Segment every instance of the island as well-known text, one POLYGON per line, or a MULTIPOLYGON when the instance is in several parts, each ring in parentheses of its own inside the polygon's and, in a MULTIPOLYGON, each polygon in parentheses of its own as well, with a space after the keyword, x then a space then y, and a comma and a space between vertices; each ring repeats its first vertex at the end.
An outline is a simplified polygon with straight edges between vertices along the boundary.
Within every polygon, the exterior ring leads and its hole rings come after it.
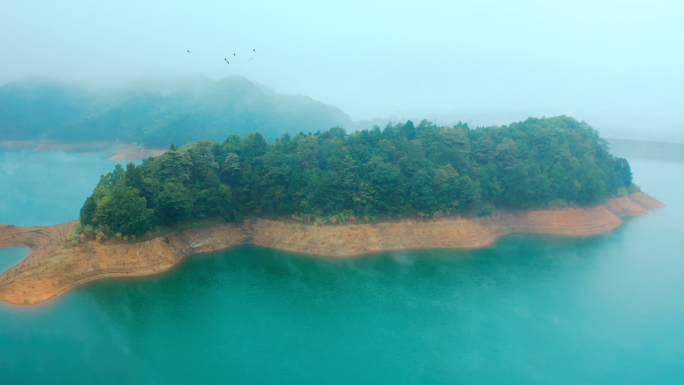
POLYGON ((84 283, 108 277, 138 276, 164 272, 188 255, 218 250, 246 243, 327 257, 346 257, 387 250, 430 248, 471 248, 487 246, 505 234, 540 233, 579 236, 598 234, 622 225, 622 217, 642 215, 664 205, 634 186, 628 161, 611 155, 605 141, 586 123, 562 116, 514 123, 508 126, 470 128, 463 123, 441 128, 427 121, 402 123, 348 134, 340 127, 312 134, 285 135, 269 145, 260 134, 232 135, 220 144, 204 140, 178 147, 172 144, 167 152, 136 165, 119 166, 103 177, 83 206, 79 220, 51 226, 35 227, 0 226, 0 246, 21 245, 34 250, 26 259, 0 275, 0 300, 15 304, 41 303, 84 283))

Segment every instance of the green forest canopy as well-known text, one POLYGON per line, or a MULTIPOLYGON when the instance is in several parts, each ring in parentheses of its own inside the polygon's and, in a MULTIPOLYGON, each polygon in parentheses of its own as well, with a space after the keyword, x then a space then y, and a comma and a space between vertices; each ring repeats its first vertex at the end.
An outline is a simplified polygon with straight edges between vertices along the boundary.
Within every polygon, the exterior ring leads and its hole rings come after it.
POLYGON ((179 147, 172 146, 164 155, 147 159, 139 167, 130 162, 125 170, 118 164, 113 172, 103 176, 81 211, 81 222, 111 234, 142 234, 157 226, 163 226, 194 218, 222 217, 229 221, 251 216, 292 216, 306 220, 335 222, 362 218, 366 220, 417 215, 428 217, 455 214, 489 214, 495 207, 514 208, 561 207, 567 205, 590 205, 627 191, 632 185, 632 176, 628 162, 609 153, 606 142, 587 124, 565 116, 540 119, 532 118, 508 126, 471 129, 462 123, 452 127, 439 127, 425 120, 416 126, 411 122, 347 134, 341 127, 313 134, 284 135, 270 145, 259 133, 244 136, 231 135, 221 143, 202 140, 179 147))

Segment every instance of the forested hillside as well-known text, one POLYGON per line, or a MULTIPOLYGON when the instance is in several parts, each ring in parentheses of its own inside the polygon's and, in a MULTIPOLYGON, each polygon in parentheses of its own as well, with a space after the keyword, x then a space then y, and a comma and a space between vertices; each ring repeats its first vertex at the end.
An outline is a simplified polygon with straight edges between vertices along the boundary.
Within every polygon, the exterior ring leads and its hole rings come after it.
POLYGON ((78 89, 66 87, 53 83, 25 83, 23 84, 7 84, 0 87, 0 140, 29 140, 46 138, 49 131, 61 128, 78 122, 86 118, 90 112, 96 108, 97 102, 88 93, 78 89))
POLYGON ((232 134, 245 135, 251 132, 259 132, 268 140, 273 141, 284 133, 313 132, 335 126, 349 126, 351 122, 349 117, 339 109, 300 95, 282 95, 258 86, 241 77, 230 77, 220 81, 199 78, 186 81, 148 83, 131 88, 105 91, 90 91, 76 87, 36 82, 9 84, 0 87, 0 140, 21 140, 46 139, 71 142, 94 141, 118 141, 156 147, 168 147, 172 142, 181 145, 192 141, 204 139, 219 141, 232 134))
POLYGON ((463 124, 452 127, 438 127, 425 120, 416 126, 411 122, 347 134, 341 127, 314 134, 285 135, 269 145, 259 133, 241 137, 233 134, 220 143, 203 140, 180 147, 173 146, 163 155, 145 160, 140 166, 129 164, 125 170, 120 166, 103 177, 81 210, 81 223, 102 229, 104 233, 141 234, 156 226, 176 223, 187 219, 218 216, 230 220, 251 216, 294 216, 303 220, 336 222, 363 218, 367 220, 415 215, 429 217, 458 213, 486 215, 496 207, 509 208, 560 207, 567 205, 589 205, 627 191, 632 185, 632 176, 628 162, 609 153, 606 144, 589 125, 564 116, 545 119, 531 119, 508 126, 471 129, 463 124))

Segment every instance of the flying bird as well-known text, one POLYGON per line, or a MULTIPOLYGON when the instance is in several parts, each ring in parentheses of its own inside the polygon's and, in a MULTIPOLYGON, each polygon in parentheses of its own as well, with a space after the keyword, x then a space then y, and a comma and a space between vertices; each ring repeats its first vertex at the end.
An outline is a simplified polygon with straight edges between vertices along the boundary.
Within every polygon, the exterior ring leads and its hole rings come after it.
POLYGON ((236 56, 235 52, 234 55, 235 56, 236 56))
POLYGON ((255 49, 253 49, 253 52, 255 52, 255 49))
POLYGON ((254 58, 251 58, 247 61, 250 61, 254 58))
POLYGON ((187 50, 188 53, 191 53, 189 52, 191 51, 187 50))

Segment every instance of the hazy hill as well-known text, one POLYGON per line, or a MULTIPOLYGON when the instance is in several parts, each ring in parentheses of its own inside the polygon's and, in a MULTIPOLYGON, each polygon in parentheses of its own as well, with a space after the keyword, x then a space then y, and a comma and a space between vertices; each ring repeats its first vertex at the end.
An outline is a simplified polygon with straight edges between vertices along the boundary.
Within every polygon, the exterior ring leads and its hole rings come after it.
POLYGON ((16 140, 41 138, 65 141, 114 141, 135 142, 151 146, 166 147, 172 143, 180 145, 200 139, 221 140, 231 134, 245 135, 250 132, 260 132, 269 141, 285 133, 314 132, 337 126, 350 126, 351 121, 347 114, 337 108, 300 95, 284 95, 254 84, 242 77, 231 77, 220 81, 198 79, 176 82, 157 82, 106 92, 95 92, 59 84, 41 83, 13 83, 0 87, 0 140, 16 140))
POLYGON ((56 83, 29 82, 25 83, 13 83, 0 86, 0 140, 15 140, 44 138, 50 129, 58 131, 62 127, 76 123, 86 118, 96 103, 88 93, 80 89, 64 86, 56 83))

